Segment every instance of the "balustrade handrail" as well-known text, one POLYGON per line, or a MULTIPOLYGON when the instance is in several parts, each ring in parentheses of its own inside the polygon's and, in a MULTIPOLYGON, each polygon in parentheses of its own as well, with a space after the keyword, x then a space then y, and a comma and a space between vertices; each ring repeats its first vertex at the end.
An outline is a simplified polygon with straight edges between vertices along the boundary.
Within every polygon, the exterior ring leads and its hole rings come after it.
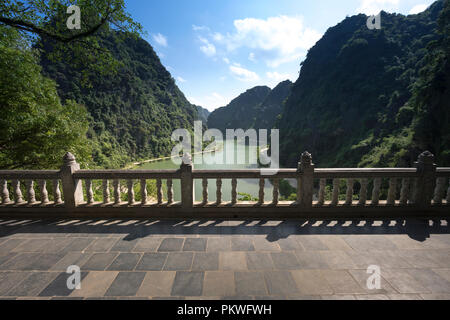
POLYGON ((193 214, 199 210, 252 210, 257 213, 266 210, 278 210, 282 212, 307 212, 317 210, 327 210, 334 212, 338 206, 342 212, 352 209, 365 210, 388 208, 392 209, 439 210, 449 213, 450 197, 450 167, 437 167, 434 163, 434 156, 428 152, 422 153, 413 168, 315 168, 310 153, 304 152, 297 168, 280 169, 262 168, 216 170, 206 169, 195 169, 189 156, 184 157, 180 169, 148 170, 81 170, 73 155, 67 153, 64 158, 64 164, 60 170, 0 170, 0 193, 1 197, 0 212, 7 210, 35 210, 40 208, 53 209, 63 209, 68 212, 86 212, 90 209, 101 210, 116 210, 120 212, 127 208, 134 210, 171 210, 175 212, 189 212, 193 214), (238 179, 259 179, 259 196, 257 201, 241 203, 237 200, 238 190, 238 179), (297 201, 279 202, 280 179, 292 179, 297 181, 297 201), (156 180, 156 203, 149 203, 147 192, 147 180, 156 180), (231 201, 222 201, 222 192, 223 180, 231 180, 231 201), (174 202, 173 180, 181 180, 181 202, 174 202), (96 186, 101 188, 103 195, 103 202, 94 202, 94 180, 102 180, 96 186), (215 188, 215 201, 211 202, 208 198, 208 180, 216 179, 215 188), (202 202, 195 199, 195 180, 202 180, 202 202), (269 179, 272 188, 271 201, 266 201, 265 184, 269 179), (49 201, 46 180, 51 180, 53 201, 49 201), (332 179, 331 199, 326 199, 326 189, 332 179), (135 201, 135 185, 141 185, 139 190, 140 202, 135 201), (381 201, 382 187, 387 189, 387 199, 381 201), (36 200, 34 180, 37 180, 39 202, 36 200), (342 198, 343 179, 346 180, 344 202, 342 198), (125 191, 127 202, 123 201, 125 191), (25 187, 25 197, 21 194, 25 187), (125 186, 120 184, 126 179, 125 186), (22 187, 20 181, 26 181, 22 187), (357 181, 359 187, 355 189, 357 181), (61 185, 63 193, 59 190, 61 185), (164 190, 163 183, 167 186, 164 190))

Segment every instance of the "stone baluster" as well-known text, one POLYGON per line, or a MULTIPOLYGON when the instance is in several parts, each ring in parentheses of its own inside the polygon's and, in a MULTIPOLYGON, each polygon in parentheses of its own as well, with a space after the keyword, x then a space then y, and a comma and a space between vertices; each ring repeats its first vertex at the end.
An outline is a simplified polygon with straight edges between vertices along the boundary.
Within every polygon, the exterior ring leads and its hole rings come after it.
POLYGON ((61 175, 61 179, 64 197, 64 206, 69 212, 75 210, 76 207, 84 202, 83 188, 81 180, 73 178, 73 174, 80 169, 80 165, 76 161, 75 156, 68 151, 63 158, 63 165, 60 171, 61 175))
POLYGON ((403 178, 402 181, 402 185, 400 193, 400 199, 399 201, 401 205, 406 205, 408 202, 409 189, 410 183, 410 179, 408 178, 403 178))
POLYGON ((203 198, 202 204, 205 205, 208 203, 208 180, 207 178, 203 178, 202 180, 202 184, 203 198))
POLYGON ((303 207, 308 208, 312 207, 313 192, 314 186, 314 169, 315 165, 313 163, 311 154, 306 151, 301 155, 301 159, 298 165, 297 171, 300 176, 301 174, 301 182, 298 188, 300 190, 298 196, 299 196, 297 202, 303 207))
POLYGON ((181 174, 181 204, 184 211, 192 211, 193 206, 195 197, 195 191, 194 180, 192 176, 193 166, 192 159, 189 153, 184 154, 180 168, 181 174))
POLYGON ((46 180, 39 180, 38 182, 40 190, 41 198, 41 204, 48 204, 49 202, 48 192, 46 186, 46 180))
POLYGON ((141 179, 140 181, 140 185, 141 203, 142 205, 146 205, 148 203, 147 196, 147 184, 146 179, 141 179))
POLYGON ((22 193, 20 187, 20 181, 18 180, 12 180, 12 185, 14 192, 14 200, 15 204, 19 204, 23 202, 23 198, 22 193))
POLYGON ((57 204, 61 204, 62 202, 60 187, 60 183, 58 179, 56 179, 52 181, 53 191, 54 203, 57 204))
POLYGON ((27 180, 25 181, 27 192, 27 200, 28 204, 34 204, 36 201, 34 187, 34 181, 32 180, 27 180))
POLYGON ((94 196, 92 186, 92 180, 88 179, 85 180, 86 194, 87 200, 87 204, 93 204, 94 202, 94 196))
POLYGON ((449 186, 447 191, 446 202, 447 205, 450 205, 450 179, 449 182, 449 186))
POLYGON ((102 181, 103 193, 103 203, 106 204, 110 203, 110 195, 109 180, 105 179, 102 181))
POLYGON ((113 180, 114 198, 114 204, 117 205, 121 203, 121 195, 120 184, 120 180, 116 179, 113 180))
POLYGON ((318 201, 317 205, 321 206, 324 205, 325 199, 325 195, 326 179, 320 179, 319 188, 318 197, 318 201))
POLYGON ((134 205, 135 201, 134 187, 134 183, 132 179, 128 179, 127 183, 128 199, 128 204, 130 205, 134 205))
POLYGON ((279 202, 279 180, 278 178, 274 178, 273 181, 273 198, 272 203, 273 205, 277 205, 279 202))
POLYGON ((340 179, 339 178, 335 178, 334 180, 333 178, 333 188, 331 205, 333 205, 334 206, 339 204, 340 183, 340 179))
POLYGON ((162 204, 163 200, 162 183, 161 179, 157 179, 156 181, 157 195, 157 204, 160 205, 162 204))
POLYGON ((9 193, 7 184, 7 180, 3 179, 1 181, 1 192, 2 204, 5 204, 10 203, 9 193))
POLYGON ((235 178, 233 178, 231 182, 232 186, 232 190, 231 194, 232 198, 231 201, 232 205, 236 204, 237 202, 237 179, 235 178))
POLYGON ((361 205, 366 205, 367 199, 367 191, 368 179, 366 178, 363 179, 362 178, 360 182, 361 186, 360 191, 359 200, 358 204, 361 205))
POLYGON ((216 183, 216 204, 219 205, 222 203, 222 180, 221 178, 217 178, 216 183))
POLYGON ((345 205, 351 205, 353 201, 354 183, 354 179, 350 178, 346 180, 348 181, 347 182, 346 197, 345 205))
POLYGON ((378 205, 379 203, 379 199, 381 183, 382 182, 381 178, 375 178, 374 180, 374 184, 372 194, 372 199, 371 204, 374 205, 378 205))
POLYGON ((259 183, 259 197, 258 204, 260 205, 264 204, 265 190, 265 180, 264 178, 260 178, 259 183))
POLYGON ((387 201, 387 205, 395 205, 396 192, 397 188, 397 178, 390 178, 389 183, 389 187, 387 201))
POLYGON ((419 176, 415 182, 414 189, 413 203, 419 206, 423 207, 430 206, 436 182, 436 165, 434 162, 434 156, 430 151, 426 151, 419 155, 418 161, 413 164, 417 170, 419 176))
POLYGON ((173 183, 172 179, 167 179, 166 184, 167 182, 167 193, 168 203, 169 205, 173 203, 174 202, 173 197, 173 183))
POLYGON ((448 180, 444 177, 439 177, 438 179, 437 177, 436 187, 434 191, 434 193, 433 202, 436 204, 442 204, 442 200, 445 196, 445 188, 446 180, 448 180))

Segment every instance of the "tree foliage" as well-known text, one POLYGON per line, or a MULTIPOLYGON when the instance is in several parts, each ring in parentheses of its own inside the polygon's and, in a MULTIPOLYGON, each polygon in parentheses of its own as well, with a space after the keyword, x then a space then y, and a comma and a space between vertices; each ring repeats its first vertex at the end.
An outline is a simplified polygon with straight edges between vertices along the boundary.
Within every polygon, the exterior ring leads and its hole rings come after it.
POLYGON ((90 154, 90 144, 86 137, 88 127, 87 112, 83 107, 69 100, 63 105, 58 96, 55 82, 41 75, 41 68, 38 63, 38 57, 36 51, 30 48, 26 40, 16 30, 0 26, 0 91, 0 169, 25 169, 56 168, 61 165, 61 160, 65 152, 71 151, 84 163, 89 162, 90 154))

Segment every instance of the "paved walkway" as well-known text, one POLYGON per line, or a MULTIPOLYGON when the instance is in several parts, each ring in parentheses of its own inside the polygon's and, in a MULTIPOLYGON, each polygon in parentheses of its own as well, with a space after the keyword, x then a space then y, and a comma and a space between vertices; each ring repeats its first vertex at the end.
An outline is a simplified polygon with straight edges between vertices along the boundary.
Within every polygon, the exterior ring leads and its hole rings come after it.
POLYGON ((90 220, 41 220, 0 220, 0 299, 244 299, 450 299, 450 231, 446 220, 424 221, 414 220, 350 221, 228 221, 90 220), (378 265, 381 270, 381 289, 369 290, 366 286, 368 265, 378 265), (81 268, 81 290, 69 290, 66 285, 69 275, 65 271, 72 264, 81 268))

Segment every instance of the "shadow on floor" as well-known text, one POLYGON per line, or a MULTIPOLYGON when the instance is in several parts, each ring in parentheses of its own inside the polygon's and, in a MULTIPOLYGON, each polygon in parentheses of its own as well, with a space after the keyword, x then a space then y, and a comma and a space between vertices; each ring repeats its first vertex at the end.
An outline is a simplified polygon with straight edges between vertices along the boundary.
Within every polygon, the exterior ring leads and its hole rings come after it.
POLYGON ((190 235, 194 234, 205 235, 266 235, 267 240, 271 242, 294 235, 319 235, 323 234, 330 235, 345 235, 356 234, 360 235, 387 234, 405 234, 416 241, 424 241, 432 234, 449 234, 448 218, 441 219, 400 219, 362 220, 358 219, 332 220, 283 220, 279 221, 269 220, 194 220, 114 219, 60 219, 56 220, 36 219, 32 220, 20 219, 0 219, 0 238, 15 234, 25 233, 32 234, 60 234, 65 233, 85 235, 125 234, 124 240, 133 240, 152 235, 190 235))

